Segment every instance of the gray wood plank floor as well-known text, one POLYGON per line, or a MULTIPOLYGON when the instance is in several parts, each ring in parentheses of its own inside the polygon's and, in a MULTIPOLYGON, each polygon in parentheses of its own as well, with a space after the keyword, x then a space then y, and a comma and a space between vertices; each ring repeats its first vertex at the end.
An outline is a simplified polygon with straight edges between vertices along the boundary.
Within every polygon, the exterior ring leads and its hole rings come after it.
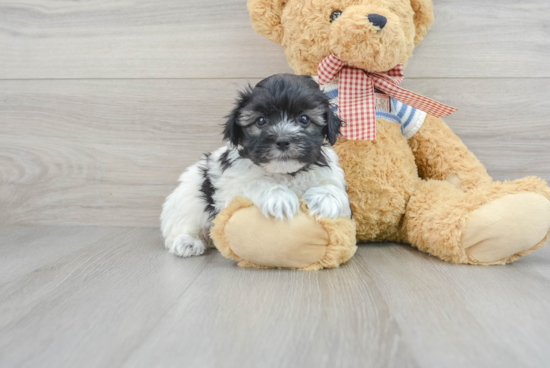
POLYGON ((164 251, 158 230, 150 228, 55 227, 2 227, 0 234, 0 367, 375 367, 547 367, 549 362, 550 310, 550 248, 545 248, 509 266, 482 267, 450 265, 404 245, 386 244, 362 245, 354 258, 340 269, 315 272, 241 269, 215 251, 190 259, 178 258, 164 251))

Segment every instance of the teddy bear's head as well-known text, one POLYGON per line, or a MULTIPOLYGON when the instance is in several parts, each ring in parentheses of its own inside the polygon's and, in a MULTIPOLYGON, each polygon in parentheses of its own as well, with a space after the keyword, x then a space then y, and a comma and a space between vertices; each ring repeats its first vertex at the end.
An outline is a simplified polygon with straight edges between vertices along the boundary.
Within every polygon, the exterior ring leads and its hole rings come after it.
POLYGON ((350 65, 372 72, 380 72, 388 70, 400 63, 406 64, 414 48, 423 38, 433 20, 433 8, 431 0, 248 0, 248 7, 254 28, 260 34, 285 47, 286 56, 291 66, 297 74, 316 75, 318 63, 332 52, 350 65))

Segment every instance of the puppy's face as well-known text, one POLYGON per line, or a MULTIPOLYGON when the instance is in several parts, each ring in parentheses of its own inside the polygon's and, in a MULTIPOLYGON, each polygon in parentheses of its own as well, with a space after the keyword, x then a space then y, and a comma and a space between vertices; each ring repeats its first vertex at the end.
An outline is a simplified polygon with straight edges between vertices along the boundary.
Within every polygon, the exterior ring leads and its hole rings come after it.
POLYGON ((341 121, 332 111, 327 97, 310 77, 285 74, 278 74, 262 81, 253 88, 242 93, 235 109, 229 117, 225 127, 225 138, 240 149, 241 156, 248 158, 268 171, 275 173, 293 173, 310 165, 327 165, 321 149, 325 140, 334 145, 340 130, 341 121))

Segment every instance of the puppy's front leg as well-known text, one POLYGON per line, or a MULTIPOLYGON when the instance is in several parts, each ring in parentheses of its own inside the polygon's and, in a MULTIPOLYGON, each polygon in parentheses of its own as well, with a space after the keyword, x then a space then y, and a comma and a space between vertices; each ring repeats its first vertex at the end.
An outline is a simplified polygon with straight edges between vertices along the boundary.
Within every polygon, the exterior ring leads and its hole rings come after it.
POLYGON ((292 219, 294 215, 299 209, 299 200, 296 194, 287 187, 277 183, 273 180, 269 179, 261 179, 255 181, 246 187, 244 196, 252 201, 262 212, 267 217, 272 216, 278 219, 282 220, 286 218, 292 219))
POLYGON ((351 217, 351 211, 349 199, 346 191, 334 185, 323 185, 325 186, 314 187, 307 190, 302 199, 307 203, 311 214, 332 219, 335 219, 339 217, 351 217))

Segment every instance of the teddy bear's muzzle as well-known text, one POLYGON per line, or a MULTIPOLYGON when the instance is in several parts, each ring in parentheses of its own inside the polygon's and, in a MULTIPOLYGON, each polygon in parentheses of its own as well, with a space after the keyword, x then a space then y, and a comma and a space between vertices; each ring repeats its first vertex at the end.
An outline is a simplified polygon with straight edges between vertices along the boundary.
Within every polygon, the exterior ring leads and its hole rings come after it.
POLYGON ((405 31, 409 28, 414 29, 413 25, 404 24, 399 16, 382 6, 364 5, 357 5, 348 7, 342 11, 340 16, 332 22, 329 36, 330 51, 350 65, 371 72, 383 72, 391 69, 400 63, 406 62, 414 47, 414 32, 405 31))

